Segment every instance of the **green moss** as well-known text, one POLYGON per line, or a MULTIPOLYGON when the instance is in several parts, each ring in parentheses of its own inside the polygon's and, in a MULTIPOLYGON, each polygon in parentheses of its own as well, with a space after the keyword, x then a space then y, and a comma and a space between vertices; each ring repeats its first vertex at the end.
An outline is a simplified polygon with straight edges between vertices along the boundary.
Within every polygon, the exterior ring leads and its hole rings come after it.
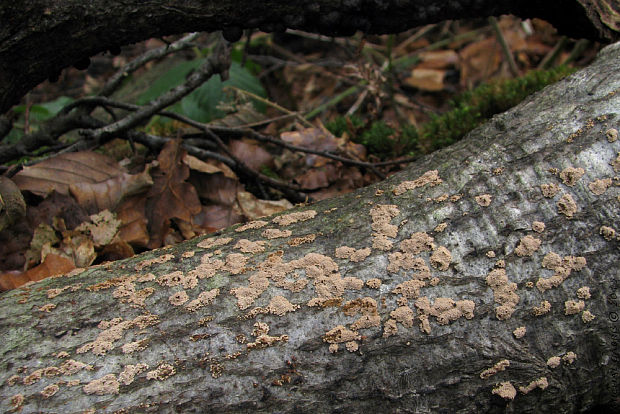
POLYGON ((516 105, 529 95, 553 83, 574 72, 575 69, 561 66, 550 70, 542 71, 533 71, 519 78, 493 82, 481 85, 473 90, 458 95, 451 103, 452 109, 442 115, 435 117, 420 127, 420 141, 428 152, 450 145, 460 139, 467 133, 483 123, 494 115, 505 111, 516 105))
POLYGON ((411 125, 404 125, 399 129, 388 126, 384 121, 366 122, 357 116, 347 117, 338 116, 325 125, 335 136, 341 136, 345 133, 355 142, 363 144, 369 153, 381 158, 387 158, 401 156, 416 156, 445 147, 459 140, 467 133, 488 120, 494 115, 505 111, 516 105, 529 95, 558 80, 576 71, 571 68, 561 66, 553 69, 542 71, 533 71, 519 78, 487 83, 457 96, 451 102, 452 109, 445 113, 434 117, 418 129, 411 125))

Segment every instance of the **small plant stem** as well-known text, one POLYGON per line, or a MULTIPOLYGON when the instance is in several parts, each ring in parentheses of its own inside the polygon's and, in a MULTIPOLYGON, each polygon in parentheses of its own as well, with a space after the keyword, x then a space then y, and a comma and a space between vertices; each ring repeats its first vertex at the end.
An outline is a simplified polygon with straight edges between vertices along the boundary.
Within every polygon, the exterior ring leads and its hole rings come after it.
POLYGON ((552 67, 554 62, 564 48, 567 42, 567 36, 562 36, 558 42, 552 50, 548 53, 539 64, 537 68, 539 70, 543 70, 552 67))
POLYGON ((503 52, 507 59, 510 69, 512 73, 515 77, 519 76, 519 71, 513 55, 499 26, 496 18, 492 16, 487 19, 495 31, 496 37, 502 48, 503 52))

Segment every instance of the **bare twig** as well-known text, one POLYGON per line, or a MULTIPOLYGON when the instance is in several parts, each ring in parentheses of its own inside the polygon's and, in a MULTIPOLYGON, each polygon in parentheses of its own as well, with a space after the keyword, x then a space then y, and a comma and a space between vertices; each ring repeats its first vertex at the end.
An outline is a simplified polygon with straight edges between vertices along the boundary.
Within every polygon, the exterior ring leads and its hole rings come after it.
POLYGON ((81 134, 97 142, 101 142, 103 138, 126 131, 140 124, 165 108, 183 98, 194 90, 215 74, 225 72, 230 64, 229 46, 227 42, 220 41, 214 51, 200 67, 189 77, 185 83, 176 87, 152 101, 147 105, 119 120, 104 127, 93 130, 82 130, 81 134))
POLYGON ((495 32, 497 40, 500 44, 504 54, 508 62, 510 70, 515 77, 519 76, 519 71, 513 55, 510 49, 495 17, 491 16, 488 20, 495 32))
POLYGON ((129 62, 118 71, 108 80, 99 94, 101 96, 110 96, 121 84, 123 80, 130 74, 150 61, 161 58, 172 53, 189 48, 193 46, 193 41, 200 34, 196 32, 188 35, 174 42, 162 47, 148 51, 129 62))

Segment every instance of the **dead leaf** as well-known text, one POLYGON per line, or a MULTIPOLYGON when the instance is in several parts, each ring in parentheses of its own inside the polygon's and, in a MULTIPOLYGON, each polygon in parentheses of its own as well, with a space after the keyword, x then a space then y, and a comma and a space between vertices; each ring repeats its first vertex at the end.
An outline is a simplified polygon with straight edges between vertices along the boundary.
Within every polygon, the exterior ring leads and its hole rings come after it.
POLYGON ((242 140, 232 140, 229 145, 230 150, 234 156, 244 162, 249 167, 256 171, 260 171, 261 167, 265 166, 269 167, 273 167, 273 156, 255 141, 244 139, 242 140))
POLYGON ((45 223, 41 223, 35 230, 29 247, 25 254, 25 269, 29 269, 31 265, 40 263, 42 260, 42 250, 45 245, 54 245, 60 241, 56 234, 56 231, 49 225, 45 223))
POLYGON ((192 170, 208 174, 215 174, 220 173, 227 177, 231 179, 237 180, 238 179, 235 173, 225 164, 219 161, 211 160, 207 162, 201 160, 189 154, 185 154, 183 157, 183 162, 192 170))
POLYGON ((239 191, 237 194, 237 198, 242 214, 249 220, 253 220, 287 210, 293 207, 292 203, 285 199, 277 200, 279 201, 263 200, 259 199, 250 193, 245 191, 239 191))
POLYGON ((117 210, 117 217, 122 223, 118 235, 119 239, 137 248, 145 248, 148 244, 150 238, 147 226, 148 222, 145 213, 146 198, 143 196, 134 196, 124 201, 122 205, 117 210))
POLYGON ((64 257, 51 254, 49 254, 41 264, 25 272, 8 272, 0 275, 0 290, 8 290, 16 288, 29 282, 42 280, 48 277, 66 273, 76 268, 72 261, 64 257))
POLYGON ((183 161, 186 152, 181 146, 181 140, 174 140, 167 143, 158 156, 159 166, 153 173, 154 184, 147 195, 146 211, 149 221, 150 235, 149 248, 159 248, 170 231, 170 219, 175 218, 190 222, 193 215, 200 213, 201 205, 196 190, 190 183, 186 182, 189 176, 189 168, 183 161))
POLYGON ((420 52, 418 55, 421 61, 416 67, 420 69, 446 69, 452 67, 456 67, 459 62, 459 57, 457 53, 453 50, 440 50, 436 51, 432 51, 420 52))
POLYGON ((431 91, 440 91, 444 89, 444 80, 446 72, 445 70, 438 69, 416 68, 411 71, 411 76, 405 79, 405 83, 420 90, 431 91))
POLYGON ((153 164, 148 164, 143 172, 139 174, 130 174, 125 172, 121 172, 116 176, 101 182, 94 183, 80 182, 69 185, 69 190, 81 206, 85 208, 91 214, 106 210, 113 210, 126 198, 138 194, 146 192, 153 184, 153 180, 150 173, 153 164))
POLYGON ((460 51, 461 63, 461 83, 463 86, 472 85, 476 85, 484 79, 490 78, 492 74, 496 72, 502 60, 501 49, 494 37, 469 44, 460 51))
POLYGON ((203 206, 202 211, 194 217, 192 224, 198 228, 205 232, 212 232, 243 221, 243 216, 239 214, 232 208, 228 206, 214 205, 209 206, 203 206))
POLYGON ((118 163, 109 157, 98 153, 85 151, 81 152, 63 154, 50 158, 32 166, 26 167, 12 178, 22 191, 26 190, 43 197, 54 191, 64 195, 69 195, 69 185, 79 183, 99 183, 119 175, 123 172, 118 163))
POLYGON ((114 217, 116 216, 108 210, 104 210, 96 214, 90 216, 92 223, 83 223, 74 230, 90 234, 94 243, 95 247, 101 247, 110 244, 116 235, 122 222, 114 217))

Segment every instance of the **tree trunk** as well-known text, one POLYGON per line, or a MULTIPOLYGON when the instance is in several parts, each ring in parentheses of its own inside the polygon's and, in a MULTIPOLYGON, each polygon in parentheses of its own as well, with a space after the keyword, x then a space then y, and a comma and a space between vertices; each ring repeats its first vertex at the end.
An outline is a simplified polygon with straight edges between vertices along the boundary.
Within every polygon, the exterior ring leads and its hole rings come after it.
POLYGON ((506 412, 533 413, 581 412, 598 405, 618 408, 619 361, 618 334, 619 193, 620 143, 617 139, 620 102, 620 43, 605 48, 594 64, 493 119, 458 144, 428 156, 404 172, 354 193, 225 230, 211 238, 193 240, 176 246, 29 285, 0 296, 0 409, 4 412, 221 412, 506 412))
POLYGON ((259 28, 266 31, 279 31, 288 28, 300 29, 332 35, 346 35, 361 30, 371 33, 393 33, 421 25, 449 19, 459 19, 512 13, 524 17, 540 17, 548 19, 567 35, 610 41, 619 40, 618 17, 620 13, 614 0, 558 0, 542 2, 538 0, 464 0, 447 2, 443 0, 352 0, 337 2, 331 0, 295 1, 251 1, 247 0, 223 1, 188 0, 184 2, 128 0, 91 0, 87 2, 36 0, 22 1, 0 0, 0 114, 4 113, 26 93, 39 83, 60 73, 62 69, 108 49, 154 37, 193 31, 213 31, 223 29, 228 36, 235 37, 245 28, 259 28))

